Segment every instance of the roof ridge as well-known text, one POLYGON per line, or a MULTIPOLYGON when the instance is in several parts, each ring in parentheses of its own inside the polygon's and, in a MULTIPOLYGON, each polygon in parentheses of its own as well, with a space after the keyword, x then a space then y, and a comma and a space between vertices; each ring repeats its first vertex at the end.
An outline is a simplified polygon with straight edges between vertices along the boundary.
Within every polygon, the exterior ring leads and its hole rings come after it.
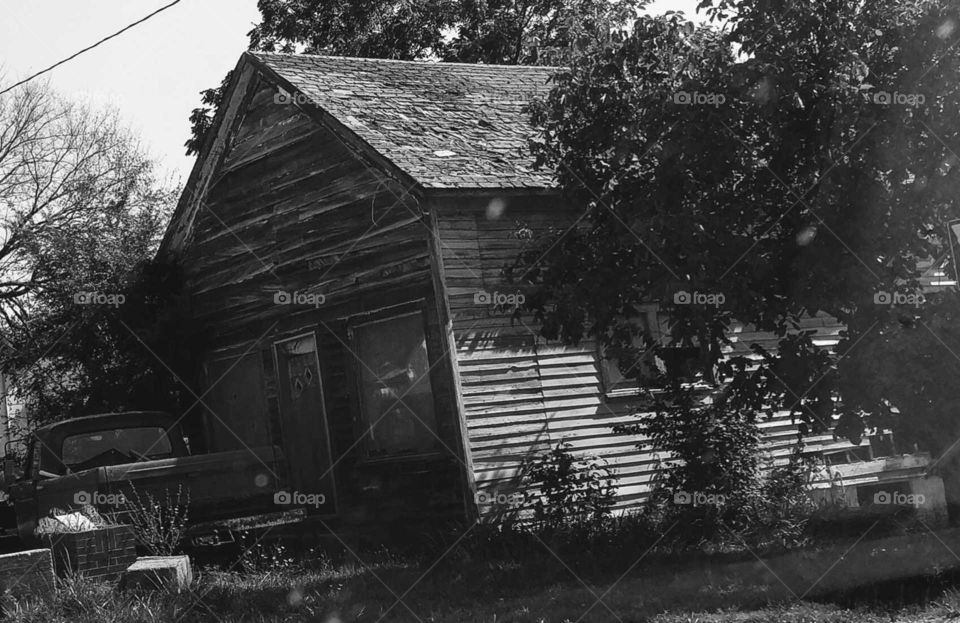
POLYGON ((566 68, 561 66, 543 65, 524 65, 454 62, 438 60, 410 60, 369 57, 328 55, 297 53, 266 52, 260 51, 248 51, 245 53, 257 56, 268 56, 298 58, 314 58, 330 60, 351 60, 378 63, 391 63, 413 65, 427 65, 459 67, 478 67, 504 69, 562 70, 566 68))

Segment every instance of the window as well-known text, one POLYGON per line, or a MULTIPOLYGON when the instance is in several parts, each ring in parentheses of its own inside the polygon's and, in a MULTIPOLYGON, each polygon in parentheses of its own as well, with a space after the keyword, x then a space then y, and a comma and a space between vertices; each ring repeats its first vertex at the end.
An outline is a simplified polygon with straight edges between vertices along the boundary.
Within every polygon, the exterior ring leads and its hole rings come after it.
POLYGON ((353 326, 351 333, 355 352, 358 358, 360 392, 361 424, 368 454, 370 458, 427 452, 434 450, 438 443, 433 397, 429 374, 430 369, 422 316, 418 312, 353 326))
POLYGON ((58 475, 62 475, 66 472, 66 468, 60 461, 53 450, 49 446, 38 439, 33 442, 28 450, 26 463, 29 467, 31 477, 36 478, 46 478, 58 475))
POLYGON ((64 439, 62 447, 62 459, 64 464, 74 472, 95 467, 133 462, 148 459, 167 458, 172 456, 172 449, 166 430, 161 427, 131 427, 105 431, 98 431, 70 436, 64 439))
POLYGON ((688 383, 695 383, 703 378, 699 347, 682 347, 670 345, 670 328, 669 319, 659 311, 659 303, 650 303, 641 306, 634 322, 638 331, 633 340, 633 347, 638 350, 639 358, 628 371, 628 376, 622 373, 619 362, 614 353, 605 351, 602 347, 600 354, 605 392, 608 397, 631 396, 639 394, 641 382, 646 388, 656 388, 662 385, 664 375, 668 372, 688 383), (663 347, 658 354, 654 356, 654 348, 657 344, 663 347), (640 384, 633 374, 634 369, 640 371, 640 384))
MULTIPOLYGON (((640 307, 639 314, 634 320, 638 333, 633 340, 633 346, 640 355, 639 360, 632 365, 639 370, 641 379, 648 379, 652 381, 664 371, 662 362, 653 356, 652 348, 653 344, 662 344, 668 336, 668 328, 658 311, 659 307, 655 302, 640 307)), ((613 353, 604 351, 600 346, 605 391, 609 397, 636 395, 640 390, 637 379, 633 377, 633 367, 628 371, 628 375, 624 375, 620 368, 619 361, 613 353)))

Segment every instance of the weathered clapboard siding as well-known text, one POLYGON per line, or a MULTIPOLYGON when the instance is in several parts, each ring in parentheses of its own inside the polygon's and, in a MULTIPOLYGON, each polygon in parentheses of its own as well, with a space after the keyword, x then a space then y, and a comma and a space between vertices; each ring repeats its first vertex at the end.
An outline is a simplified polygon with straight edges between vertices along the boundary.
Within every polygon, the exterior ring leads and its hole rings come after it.
MULTIPOLYGON (((578 451, 603 456, 619 476, 617 508, 626 509, 648 498, 661 456, 640 437, 613 434, 612 426, 637 422, 638 404, 628 397, 608 398, 604 393, 601 363, 595 342, 587 340, 577 346, 544 343, 528 317, 513 322, 508 314, 474 301, 478 292, 510 294, 517 290, 503 281, 502 269, 513 261, 522 244, 514 235, 520 223, 540 230, 573 222, 579 214, 548 197, 528 197, 488 201, 476 199, 441 205, 437 221, 445 282, 453 323, 466 421, 477 489, 488 493, 516 491, 525 461, 562 440, 578 451)), ((786 412, 761 420, 763 464, 767 467, 786 464, 798 440, 798 428, 786 412)), ((735 325, 731 331, 732 344, 725 349, 728 356, 757 357, 750 347, 754 342, 775 349, 778 338, 747 325, 735 325)), ((813 330, 815 343, 830 348, 838 342, 842 328, 834 318, 822 314, 802 320, 800 330, 813 330)), ((803 446, 809 451, 850 444, 826 435, 805 437, 803 446)), ((481 507, 479 511, 494 514, 500 511, 494 506, 481 507)))
MULTIPOLYGON (((430 252, 430 229, 417 198, 407 193, 400 183, 360 159, 339 137, 297 106, 275 101, 276 87, 261 78, 253 83, 200 205, 188 240, 181 249, 195 319, 207 328, 206 361, 231 361, 243 354, 260 360, 264 399, 220 412, 208 429, 214 449, 266 439, 283 444, 274 345, 278 340, 306 333, 315 334, 337 489, 339 519, 347 523, 386 522, 402 516, 461 515, 463 507, 460 460, 456 455, 460 442, 450 368, 443 365, 444 349, 436 308, 430 252), (359 315, 397 306, 424 314, 429 360, 441 362, 430 371, 441 454, 399 463, 363 461, 359 455, 356 381, 359 364, 349 345, 348 322, 359 315), (279 292, 325 296, 320 305, 278 304, 273 297, 279 292), (244 433, 240 441, 231 433, 234 428, 244 433)), ((207 385, 214 385, 219 377, 208 376, 207 385)))
MULTIPOLYGON (((446 292, 451 310, 475 480, 479 491, 504 493, 516 490, 523 462, 564 439, 577 450, 603 455, 618 472, 620 505, 636 503, 648 489, 656 458, 652 452, 637 452, 639 439, 613 435, 611 426, 633 421, 629 412, 618 412, 603 400, 600 371, 592 342, 573 348, 543 343, 528 317, 516 322, 493 307, 474 301, 479 292, 509 294, 517 292, 503 282, 502 268, 514 260, 520 243, 514 234, 520 223, 538 228, 559 224, 570 215, 554 197, 509 200, 500 198, 489 205, 482 201, 439 206, 438 225, 446 292)), ((496 513, 497 508, 480 506, 481 513, 496 513)))
POLYGON ((260 83, 237 131, 236 151, 231 147, 205 198, 195 227, 194 240, 185 257, 198 319, 211 322, 218 344, 234 343, 277 321, 283 327, 296 327, 313 315, 328 319, 431 296, 428 236, 417 201, 390 179, 359 161, 345 145, 294 106, 274 103, 275 88, 260 83), (276 305, 273 296, 280 291, 325 295, 326 299, 321 308, 276 305))

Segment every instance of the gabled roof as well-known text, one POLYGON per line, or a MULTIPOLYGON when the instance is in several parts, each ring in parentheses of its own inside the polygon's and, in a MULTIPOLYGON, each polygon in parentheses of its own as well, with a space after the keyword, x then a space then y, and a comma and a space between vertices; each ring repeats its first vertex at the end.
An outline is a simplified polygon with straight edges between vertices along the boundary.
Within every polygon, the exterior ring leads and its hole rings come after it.
POLYGON ((533 97, 545 95, 549 89, 548 78, 557 68, 424 62, 265 53, 249 54, 358 136, 364 142, 426 189, 543 189, 555 187, 550 170, 535 171, 526 143, 533 132, 525 107, 533 97))

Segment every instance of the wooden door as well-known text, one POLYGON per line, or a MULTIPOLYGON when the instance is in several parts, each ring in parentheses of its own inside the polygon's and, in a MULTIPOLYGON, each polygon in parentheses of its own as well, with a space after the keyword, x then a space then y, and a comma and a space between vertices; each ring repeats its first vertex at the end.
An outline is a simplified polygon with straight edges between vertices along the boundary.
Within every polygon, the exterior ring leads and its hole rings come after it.
POLYGON ((207 385, 210 389, 208 397, 205 401, 211 412, 208 418, 210 450, 215 452, 242 449, 250 449, 271 444, 268 426, 268 410, 263 381, 263 371, 260 359, 260 350, 245 354, 239 361, 236 357, 208 361, 206 365, 207 385))
POLYGON ((329 436, 315 335, 311 334, 275 343, 278 386, 283 444, 291 479, 290 503, 306 507, 308 511, 329 514, 335 512, 335 489, 329 436))

